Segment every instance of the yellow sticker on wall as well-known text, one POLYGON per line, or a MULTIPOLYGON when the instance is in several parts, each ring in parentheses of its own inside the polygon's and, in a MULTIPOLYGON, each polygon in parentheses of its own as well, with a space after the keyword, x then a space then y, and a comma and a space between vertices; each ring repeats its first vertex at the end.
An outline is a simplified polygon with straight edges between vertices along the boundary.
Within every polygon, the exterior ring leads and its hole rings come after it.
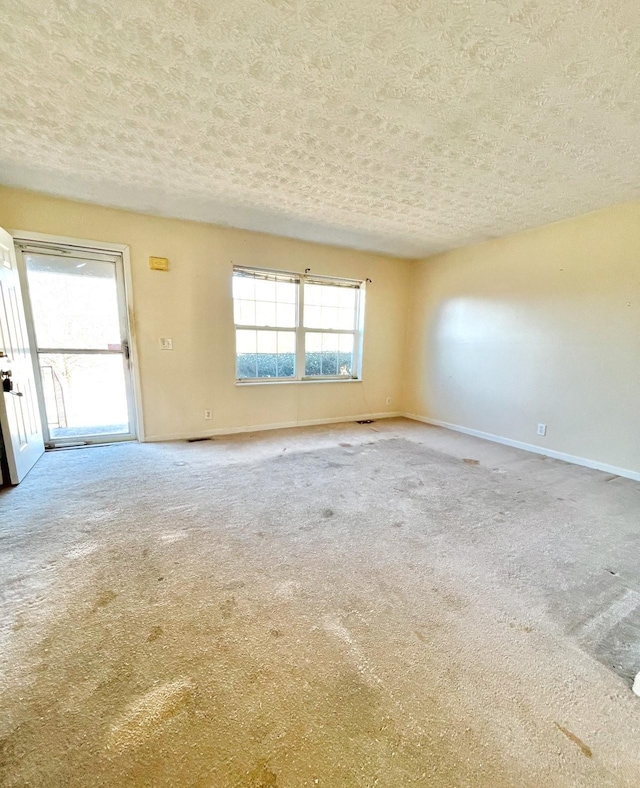
POLYGON ((169 270, 169 263, 168 258, 159 257, 155 257, 151 256, 149 259, 149 265, 152 270, 167 271, 169 270))

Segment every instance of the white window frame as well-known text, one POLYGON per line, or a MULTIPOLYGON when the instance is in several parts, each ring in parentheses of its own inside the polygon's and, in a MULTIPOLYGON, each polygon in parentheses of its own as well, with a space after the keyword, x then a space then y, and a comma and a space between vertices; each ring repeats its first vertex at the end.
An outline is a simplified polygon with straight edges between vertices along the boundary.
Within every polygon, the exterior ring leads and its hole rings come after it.
POLYGON ((233 265, 232 278, 236 271, 243 271, 297 278, 296 309, 296 328, 253 325, 235 323, 235 307, 234 311, 234 343, 237 330, 276 331, 295 332, 295 376, 266 378, 237 378, 237 351, 234 352, 237 385, 297 383, 348 382, 362 382, 362 359, 364 328, 364 306, 366 285, 366 281, 327 276, 300 274, 289 271, 251 266, 233 265), (305 282, 312 284, 320 284, 351 287, 357 290, 355 324, 355 330, 315 328, 304 328, 304 290, 305 282), (334 334, 346 334, 354 336, 352 375, 316 376, 305 375, 305 333, 334 334))

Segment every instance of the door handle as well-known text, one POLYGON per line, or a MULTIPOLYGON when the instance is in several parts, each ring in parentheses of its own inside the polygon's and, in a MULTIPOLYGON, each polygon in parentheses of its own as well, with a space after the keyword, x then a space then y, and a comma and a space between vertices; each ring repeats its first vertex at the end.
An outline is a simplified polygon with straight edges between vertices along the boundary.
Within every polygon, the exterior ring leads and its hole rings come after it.
POLYGON ((24 396, 23 392, 11 391, 10 391, 6 392, 18 397, 22 397, 24 396))
POLYGON ((24 396, 20 393, 13 391, 13 381, 11 380, 12 374, 12 370, 0 370, 0 377, 2 388, 5 393, 9 393, 14 394, 17 396, 24 396))

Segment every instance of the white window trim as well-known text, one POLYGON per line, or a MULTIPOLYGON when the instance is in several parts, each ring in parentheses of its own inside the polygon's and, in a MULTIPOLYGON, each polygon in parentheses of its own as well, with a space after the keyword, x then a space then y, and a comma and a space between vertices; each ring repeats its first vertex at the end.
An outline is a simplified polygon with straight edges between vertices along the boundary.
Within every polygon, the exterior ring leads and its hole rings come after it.
MULTIPOLYGON (((288 331, 295 332, 295 341, 296 374, 292 377, 257 378, 236 378, 236 385, 242 386, 249 385, 278 384, 291 383, 295 384, 306 383, 345 383, 362 382, 362 365, 364 326, 364 306, 366 282, 361 280, 319 275, 306 275, 284 270, 234 265, 232 271, 232 277, 236 270, 252 271, 283 276, 291 276, 297 279, 296 311, 297 323, 295 328, 288 328, 240 324, 234 323, 234 342, 236 330, 243 329, 266 331, 288 331), (355 330, 304 328, 304 289, 305 281, 330 285, 345 283, 357 289, 355 330), (350 376, 305 376, 305 333, 329 333, 354 335, 353 363, 354 374, 350 376)), ((236 355, 236 376, 237 374, 237 352, 236 355)))

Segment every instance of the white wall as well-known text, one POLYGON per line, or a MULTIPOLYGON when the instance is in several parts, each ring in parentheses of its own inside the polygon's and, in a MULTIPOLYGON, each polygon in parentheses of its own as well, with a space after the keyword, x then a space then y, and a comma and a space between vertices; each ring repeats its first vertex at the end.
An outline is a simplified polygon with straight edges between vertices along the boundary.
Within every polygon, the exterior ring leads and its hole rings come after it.
POLYGON ((406 410, 412 414, 640 473, 640 204, 629 204, 430 258, 414 264, 408 337, 406 410), (548 424, 547 437, 536 436, 537 422, 548 424))
POLYGON ((297 423, 325 419, 349 419, 363 415, 389 413, 400 410, 404 384, 401 375, 411 262, 200 223, 167 219, 53 198, 36 193, 0 187, 0 227, 24 230, 130 245, 135 309, 134 324, 139 357, 146 438, 153 439, 190 436, 247 427, 297 423), (301 272, 310 267, 313 273, 372 280, 367 289, 362 382, 291 383, 236 386, 235 379, 235 346, 231 289, 232 264, 266 267, 301 272), (168 273, 149 270, 148 256, 169 257, 171 269, 168 273), (159 337, 173 338, 174 351, 160 351, 159 337), (204 408, 213 409, 213 421, 204 421, 204 408))

